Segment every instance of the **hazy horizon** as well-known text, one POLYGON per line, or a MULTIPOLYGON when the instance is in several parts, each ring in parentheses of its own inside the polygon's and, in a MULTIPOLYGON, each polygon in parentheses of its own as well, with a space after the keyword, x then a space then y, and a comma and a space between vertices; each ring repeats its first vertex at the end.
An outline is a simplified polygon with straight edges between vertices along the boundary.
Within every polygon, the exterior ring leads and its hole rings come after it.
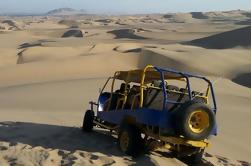
POLYGON ((102 0, 102 4, 100 0, 94 0, 90 1, 84 0, 42 0, 21 0, 7 0, 9 1, 0 0, 0 14, 6 14, 25 13, 40 14, 45 13, 51 10, 59 8, 71 8, 79 10, 82 9, 89 13, 106 14, 133 14, 154 13, 177 12, 194 12, 199 11, 203 12, 208 11, 218 11, 235 10, 239 9, 244 10, 251 10, 251 0, 238 0, 240 1, 232 0, 223 0, 219 1, 215 0, 206 0, 202 1, 196 0, 191 0, 186 3, 182 0, 170 1, 172 0, 126 0, 122 1, 114 0, 102 0))

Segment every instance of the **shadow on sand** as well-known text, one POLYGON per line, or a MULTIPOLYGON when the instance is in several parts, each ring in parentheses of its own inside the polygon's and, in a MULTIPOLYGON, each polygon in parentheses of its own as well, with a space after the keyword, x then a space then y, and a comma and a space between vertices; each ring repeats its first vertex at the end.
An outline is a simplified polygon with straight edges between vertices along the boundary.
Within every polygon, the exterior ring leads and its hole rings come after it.
MULTIPOLYGON (((47 148, 64 150, 69 151, 72 153, 78 150, 89 152, 98 152, 103 154, 106 156, 116 156, 121 157, 128 160, 128 156, 126 156, 121 152, 117 148, 116 138, 110 134, 110 132, 105 130, 97 129, 93 132, 89 133, 84 133, 80 128, 43 124, 30 123, 20 122, 2 122, 0 125, 0 141, 5 141, 10 143, 10 146, 14 146, 19 143, 27 144, 33 147, 40 146, 47 149, 47 148)), ((129 160, 136 165, 159 165, 150 159, 149 155, 142 155, 138 157, 130 159, 129 160)), ((163 157, 171 159, 175 157, 169 153, 165 152, 155 152, 163 157)), ((202 165, 212 165, 206 162, 202 165)))
POLYGON ((69 127, 53 125, 43 124, 30 123, 18 122, 2 122, 0 125, 0 141, 5 141, 10 143, 10 146, 14 146, 19 143, 27 144, 33 147, 40 146, 47 149, 47 148, 64 150, 69 151, 73 153, 78 150, 85 151, 90 153, 97 152, 101 153, 107 157, 116 156, 123 158, 124 160, 128 160, 134 165, 157 165, 150 158, 148 155, 143 155, 136 158, 129 158, 119 151, 117 147, 116 138, 112 136, 109 131, 95 129, 95 131, 90 133, 83 133, 80 128, 74 127, 69 127))
POLYGON ((242 47, 250 48, 251 44, 251 26, 247 26, 247 27, 237 29, 221 33, 217 34, 211 36, 193 40, 189 42, 185 42, 184 44, 192 45, 201 47, 209 49, 227 49, 237 47, 237 46, 242 47))
POLYGON ((233 77, 232 81, 238 84, 246 87, 251 88, 251 73, 242 73, 240 74, 238 74, 234 79, 233 77))

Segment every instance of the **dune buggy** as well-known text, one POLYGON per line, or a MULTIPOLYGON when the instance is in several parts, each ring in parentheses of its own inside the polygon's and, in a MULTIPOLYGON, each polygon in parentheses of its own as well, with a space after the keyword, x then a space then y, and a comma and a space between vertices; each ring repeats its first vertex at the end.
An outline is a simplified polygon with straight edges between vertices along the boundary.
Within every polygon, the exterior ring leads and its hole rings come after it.
POLYGON ((120 149, 125 153, 132 156, 138 153, 142 146, 148 146, 157 145, 167 148, 173 152, 179 157, 185 157, 193 161, 197 161, 201 159, 205 148, 209 146, 208 136, 217 135, 217 130, 215 117, 217 109, 213 86, 210 80, 204 77, 191 74, 170 69, 165 69, 148 65, 143 69, 127 71, 116 71, 113 77, 109 77, 101 91, 97 103, 90 101, 91 109, 86 111, 84 118, 82 127, 83 131, 91 132, 94 126, 114 131, 118 136, 118 144, 120 149), (199 80, 200 83, 204 82, 205 86, 202 91, 194 91, 195 86, 191 85, 194 80, 199 80))

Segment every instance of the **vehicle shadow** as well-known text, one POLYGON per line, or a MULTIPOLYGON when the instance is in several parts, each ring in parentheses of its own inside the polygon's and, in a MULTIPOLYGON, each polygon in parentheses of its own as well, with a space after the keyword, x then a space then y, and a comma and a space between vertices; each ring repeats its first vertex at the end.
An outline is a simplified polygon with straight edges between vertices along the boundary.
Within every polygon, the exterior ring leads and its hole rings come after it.
MULTIPOLYGON (((43 124, 30 123, 20 122, 2 122, 0 125, 0 137, 1 141, 5 141, 13 143, 21 143, 28 144, 32 146, 41 146, 45 148, 60 149, 70 151, 72 152, 78 150, 82 150, 94 152, 95 151, 99 151, 105 148, 109 148, 111 146, 115 143, 115 138, 109 136, 105 133, 99 132, 83 133, 80 128, 43 124)), ((110 153, 113 154, 113 152, 110 153)))
MULTIPOLYGON (((136 158, 132 158, 125 155, 119 151, 117 147, 116 138, 111 135, 109 131, 95 129, 95 131, 90 133, 84 133, 80 128, 74 127, 59 126, 55 125, 41 124, 21 122, 0 122, 0 141, 9 142, 10 146, 14 146, 18 144, 18 143, 27 144, 33 147, 41 146, 46 149, 57 149, 65 151, 69 151, 71 154, 77 151, 84 151, 92 154, 96 152, 100 153, 108 158, 112 158, 112 156, 120 157, 128 163, 135 165, 157 165, 150 158, 148 155, 143 155, 136 158)), ((95 155, 92 157, 95 158, 95 155)))
MULTIPOLYGON (((127 163, 131 163, 133 165, 159 165, 158 163, 150 158, 150 153, 144 155, 142 154, 136 158, 132 158, 125 155, 125 154, 118 150, 116 137, 112 136, 109 131, 95 128, 94 132, 87 133, 83 131, 77 127, 71 127, 54 125, 23 122, 0 122, 0 141, 10 142, 10 146, 14 146, 18 144, 18 143, 27 144, 33 147, 41 146, 46 149, 57 149, 67 151, 71 153, 78 151, 84 151, 89 153, 93 153, 98 152, 108 157, 116 156, 124 159, 127 163)), ((170 153, 166 152, 157 151, 153 152, 162 158, 173 160, 175 157, 170 153)), ((202 161, 201 165, 207 166, 212 164, 206 161, 202 161)), ((189 165, 191 165, 186 161, 180 161, 189 165)), ((92 156, 95 158, 95 155, 92 156)))

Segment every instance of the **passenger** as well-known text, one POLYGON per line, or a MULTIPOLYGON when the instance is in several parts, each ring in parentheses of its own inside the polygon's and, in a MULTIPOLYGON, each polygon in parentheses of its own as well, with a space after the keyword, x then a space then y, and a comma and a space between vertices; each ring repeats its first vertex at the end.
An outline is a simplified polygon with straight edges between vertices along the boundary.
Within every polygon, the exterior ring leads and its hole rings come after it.
POLYGON ((120 86, 120 89, 116 90, 114 94, 113 93, 112 102, 112 108, 115 109, 113 108, 119 109, 123 107, 124 100, 126 99, 125 96, 126 95, 129 93, 130 89, 130 85, 128 83, 127 85, 124 83, 123 82, 120 86))
POLYGON ((127 97, 127 100, 125 108, 129 109, 133 108, 137 108, 139 107, 140 97, 140 96, 135 97, 137 96, 135 95, 138 95, 140 92, 140 86, 138 86, 134 85, 130 90, 127 97))
POLYGON ((123 83, 120 85, 120 89, 116 90, 115 93, 120 94, 125 94, 126 89, 128 94, 130 90, 130 85, 128 84, 127 83, 127 87, 125 83, 123 83))

